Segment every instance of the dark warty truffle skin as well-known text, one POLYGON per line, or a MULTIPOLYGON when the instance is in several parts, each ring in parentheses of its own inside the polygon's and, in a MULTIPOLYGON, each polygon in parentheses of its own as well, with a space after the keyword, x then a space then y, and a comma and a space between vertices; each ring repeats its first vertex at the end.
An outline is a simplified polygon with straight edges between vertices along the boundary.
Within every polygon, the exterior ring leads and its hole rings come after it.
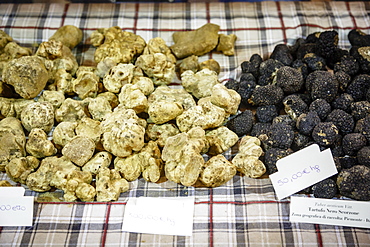
POLYGON ((357 159, 359 164, 362 165, 366 166, 370 168, 370 146, 363 146, 357 153, 357 159))
POLYGON ((356 155, 357 151, 358 151, 362 148, 367 144, 367 140, 364 135, 363 135, 360 133, 349 133, 343 137, 342 142, 343 150, 346 155, 356 155))
POLYGON ((277 86, 281 87, 285 93, 294 93, 300 91, 302 87, 304 84, 304 82, 302 74, 299 70, 292 67, 286 66, 284 66, 277 71, 276 76, 276 82, 277 86))
POLYGON ((316 99, 311 103, 309 107, 309 111, 313 111, 317 112, 317 113, 321 120, 325 120, 327 116, 331 111, 331 106, 326 100, 322 99, 316 99))
POLYGON ((265 86, 257 86, 254 90, 251 96, 248 101, 251 104, 257 106, 275 105, 280 103, 282 100, 284 96, 284 94, 283 90, 279 87, 275 85, 267 85, 265 86))
POLYGON ((347 197, 357 200, 364 201, 370 201, 370 168, 366 166, 360 165, 356 165, 350 168, 342 170, 338 175, 337 180, 337 184, 340 194, 347 197))
POLYGON ((228 121, 226 126, 232 131, 234 132, 240 137, 247 134, 251 131, 254 121, 254 116, 252 111, 251 110, 247 110, 241 113, 242 114, 237 115, 233 118, 228 121))
POLYGON ((297 128, 301 134, 307 135, 310 136, 313 130, 317 124, 321 122, 321 121, 318 115, 315 111, 311 111, 306 114, 302 114, 298 117, 297 122, 297 128))
POLYGON ((314 197, 317 198, 324 198, 329 199, 333 198, 337 196, 337 187, 336 183, 333 179, 329 178, 327 178, 317 183, 312 186, 312 192, 314 197))
POLYGON ((336 78, 331 72, 327 71, 314 71, 307 76, 306 83, 306 87, 309 92, 310 92, 312 99, 313 100, 320 99, 318 98, 324 99, 329 103, 333 101, 337 95, 339 86, 339 84, 336 78))
POLYGON ((340 137, 338 128, 331 122, 322 122, 318 124, 317 124, 313 130, 312 135, 312 137, 317 144, 321 146, 329 146, 331 145, 340 137))
POLYGON ((353 132, 354 126, 355 128, 355 123, 353 117, 348 113, 340 109, 335 109, 327 116, 326 121, 329 122, 333 122, 337 127, 340 131, 341 133, 346 134, 353 132))

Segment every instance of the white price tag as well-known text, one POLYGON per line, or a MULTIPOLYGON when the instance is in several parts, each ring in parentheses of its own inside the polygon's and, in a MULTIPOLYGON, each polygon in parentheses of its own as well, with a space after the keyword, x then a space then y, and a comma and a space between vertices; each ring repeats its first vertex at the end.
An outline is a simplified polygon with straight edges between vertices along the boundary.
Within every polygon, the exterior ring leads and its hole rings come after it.
POLYGON ((122 231, 145 233, 171 235, 192 236, 193 224, 194 197, 159 198, 138 197, 140 198, 129 198, 127 203, 125 209, 122 227, 122 231))
POLYGON ((311 223, 318 224, 337 225, 355 227, 370 228, 370 203, 368 202, 345 200, 339 200, 325 199, 291 196, 290 213, 290 221, 294 222, 311 223))
POLYGON ((33 216, 34 197, 28 196, 0 196, 0 226, 32 226, 33 216))
POLYGON ((336 174, 337 170, 330 150, 329 148, 321 152, 318 145, 314 144, 308 147, 298 151, 277 161, 276 167, 277 165, 278 172, 269 175, 269 177, 272 182, 276 193, 279 200, 289 196, 306 188, 331 176, 336 174))
POLYGON ((21 187, 0 187, 0 197, 6 196, 4 197, 6 197, 10 196, 15 197, 13 196, 20 197, 24 196, 25 190, 25 188, 21 187))

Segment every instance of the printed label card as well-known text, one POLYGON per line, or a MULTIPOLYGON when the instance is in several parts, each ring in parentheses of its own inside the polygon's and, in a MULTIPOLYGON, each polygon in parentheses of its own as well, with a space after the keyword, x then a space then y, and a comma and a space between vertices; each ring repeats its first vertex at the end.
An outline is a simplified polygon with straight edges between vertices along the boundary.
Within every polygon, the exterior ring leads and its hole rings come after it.
POLYGON ((271 180, 278 198, 280 200, 289 196, 306 188, 331 176, 336 174, 337 170, 330 149, 327 149, 321 152, 317 143, 305 148, 283 158, 278 160, 276 164, 278 172, 269 175, 270 180, 271 180))
POLYGON ((326 199, 291 196, 290 213, 290 221, 295 222, 310 223, 319 224, 336 225, 366 228, 370 228, 370 203, 361 201, 343 200, 326 199))

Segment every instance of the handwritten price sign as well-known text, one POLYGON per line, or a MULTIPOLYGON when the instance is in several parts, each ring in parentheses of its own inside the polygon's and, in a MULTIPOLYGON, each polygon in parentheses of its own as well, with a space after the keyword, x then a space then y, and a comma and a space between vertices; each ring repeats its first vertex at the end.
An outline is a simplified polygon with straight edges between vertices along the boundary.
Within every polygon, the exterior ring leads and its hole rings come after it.
POLYGON ((271 180, 278 198, 280 200, 302 190, 337 173, 337 171, 330 149, 325 150, 321 152, 318 145, 314 144, 310 146, 294 153, 277 161, 277 166, 278 172, 274 173, 269 176, 271 180))

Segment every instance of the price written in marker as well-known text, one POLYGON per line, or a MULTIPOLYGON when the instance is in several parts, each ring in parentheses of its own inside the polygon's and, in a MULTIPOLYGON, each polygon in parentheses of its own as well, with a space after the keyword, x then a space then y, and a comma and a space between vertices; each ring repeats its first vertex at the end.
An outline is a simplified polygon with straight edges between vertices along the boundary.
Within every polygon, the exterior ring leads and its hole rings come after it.
POLYGON ((285 157, 277 161, 276 167, 277 165, 278 172, 274 173, 269 176, 271 180, 278 198, 280 200, 306 188, 331 176, 336 174, 337 170, 331 153, 330 148, 321 152, 318 145, 314 144, 313 145, 285 157))

